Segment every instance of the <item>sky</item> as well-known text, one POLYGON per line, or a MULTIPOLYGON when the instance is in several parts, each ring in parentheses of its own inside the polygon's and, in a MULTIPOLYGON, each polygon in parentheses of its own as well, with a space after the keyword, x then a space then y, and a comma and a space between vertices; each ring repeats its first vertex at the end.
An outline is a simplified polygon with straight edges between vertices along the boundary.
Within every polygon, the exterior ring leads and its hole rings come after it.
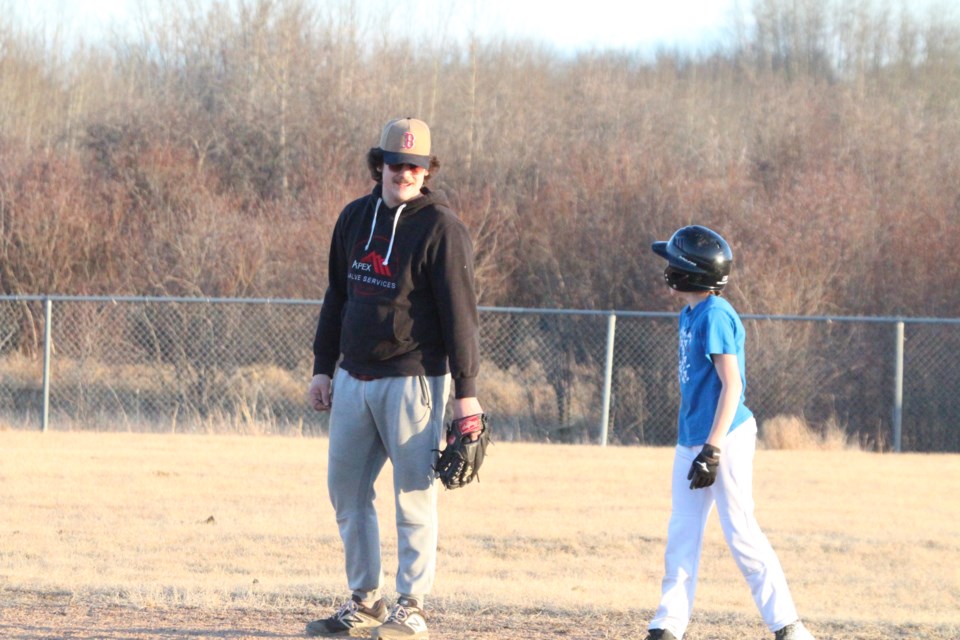
POLYGON ((528 38, 550 44, 562 50, 578 50, 594 48, 643 49, 677 45, 685 47, 694 46, 706 41, 714 41, 724 35, 737 0, 478 0, 476 6, 463 11, 467 21, 475 10, 480 14, 474 22, 479 31, 509 37, 528 38))
MULTIPOLYGON (((455 37, 463 38, 470 30, 485 38, 521 38, 540 42, 563 52, 610 48, 649 51, 664 47, 696 48, 714 43, 725 35, 734 9, 742 0, 421 0, 399 3, 382 0, 354 0, 361 11, 390 12, 391 24, 408 25, 407 16, 422 24, 437 24, 439 19, 448 24, 455 37)), ((153 5, 156 0, 32 0, 4 0, 34 23, 67 25, 67 36, 79 34, 88 39, 94 39, 130 24, 145 5, 153 5)), ((351 0, 315 0, 318 6, 343 5, 351 0)), ((194 0, 202 5, 206 0, 194 0)))

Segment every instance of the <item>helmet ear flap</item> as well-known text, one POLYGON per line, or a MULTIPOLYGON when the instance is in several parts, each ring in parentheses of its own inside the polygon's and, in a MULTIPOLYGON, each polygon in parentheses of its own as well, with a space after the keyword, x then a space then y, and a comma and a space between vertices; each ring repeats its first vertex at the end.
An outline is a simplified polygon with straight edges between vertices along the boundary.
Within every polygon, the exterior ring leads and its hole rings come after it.
POLYGON ((681 291, 685 290, 685 284, 689 274, 677 269, 670 265, 668 265, 664 271, 664 279, 667 285, 676 290, 681 291))
POLYGON ((668 265, 664 272, 664 277, 666 284, 675 290, 683 292, 690 292, 710 290, 701 283, 702 277, 697 274, 685 271, 668 265))

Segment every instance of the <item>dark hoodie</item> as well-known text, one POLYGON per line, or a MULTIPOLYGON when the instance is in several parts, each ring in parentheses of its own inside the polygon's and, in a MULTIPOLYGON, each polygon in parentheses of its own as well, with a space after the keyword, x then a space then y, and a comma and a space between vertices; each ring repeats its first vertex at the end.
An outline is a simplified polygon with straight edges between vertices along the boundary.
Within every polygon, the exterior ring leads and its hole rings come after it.
POLYGON ((329 258, 328 281, 314 343, 314 373, 331 375, 342 352, 341 367, 351 373, 382 377, 452 374, 456 398, 476 397, 476 378, 479 368, 478 317, 474 284, 473 251, 469 232, 450 207, 444 194, 423 188, 422 195, 392 209, 381 200, 381 187, 378 183, 372 193, 348 204, 341 213, 333 232, 329 258))

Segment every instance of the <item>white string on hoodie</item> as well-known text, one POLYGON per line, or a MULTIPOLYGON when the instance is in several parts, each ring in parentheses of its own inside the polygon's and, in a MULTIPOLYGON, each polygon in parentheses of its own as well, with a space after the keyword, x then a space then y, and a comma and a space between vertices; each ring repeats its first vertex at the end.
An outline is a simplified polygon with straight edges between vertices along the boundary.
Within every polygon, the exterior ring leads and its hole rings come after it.
POLYGON ((364 251, 369 250, 370 245, 372 241, 375 229, 377 219, 377 215, 382 199, 378 198, 375 208, 374 214, 369 237, 364 249, 364 251))
MULTIPOLYGON (((405 207, 407 203, 403 203, 398 208, 394 217, 390 241, 388 247, 383 263, 388 266, 394 242, 398 221, 402 211, 405 207)), ((376 224, 378 212, 382 199, 378 198, 375 208, 370 234, 364 250, 368 250, 373 238, 376 224)))
POLYGON ((387 252, 383 262, 384 265, 388 265, 391 254, 396 232, 396 228, 401 214, 406 205, 406 203, 399 205, 394 218, 390 242, 389 243, 387 252))

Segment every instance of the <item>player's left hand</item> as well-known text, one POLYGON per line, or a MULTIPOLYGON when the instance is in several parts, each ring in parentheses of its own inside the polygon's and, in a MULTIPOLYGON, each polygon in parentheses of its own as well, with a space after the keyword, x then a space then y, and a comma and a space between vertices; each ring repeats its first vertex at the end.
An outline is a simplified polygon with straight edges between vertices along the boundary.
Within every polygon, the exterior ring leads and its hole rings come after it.
POLYGON ((446 446, 441 452, 434 469, 436 475, 447 489, 461 488, 478 478, 478 472, 484 460, 486 449, 490 441, 486 414, 477 414, 470 416, 454 419, 447 428, 446 446))
POLYGON ((720 459, 720 449, 708 444, 704 444, 701 451, 694 460, 688 473, 687 478, 690 482, 690 489, 696 489, 705 488, 711 486, 715 481, 720 459))

